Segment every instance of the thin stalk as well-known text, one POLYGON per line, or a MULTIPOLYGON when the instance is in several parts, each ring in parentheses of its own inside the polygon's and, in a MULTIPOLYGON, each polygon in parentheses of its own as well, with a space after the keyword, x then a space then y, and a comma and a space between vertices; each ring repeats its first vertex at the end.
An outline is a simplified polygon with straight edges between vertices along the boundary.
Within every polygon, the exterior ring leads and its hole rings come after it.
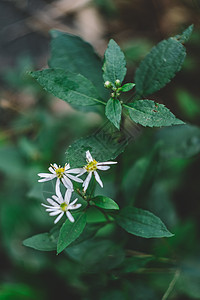
POLYGON ((177 269, 171 282, 170 283, 168 288, 163 296, 161 300, 166 300, 174 288, 175 285, 177 281, 180 276, 180 272, 181 273, 179 269, 177 269))

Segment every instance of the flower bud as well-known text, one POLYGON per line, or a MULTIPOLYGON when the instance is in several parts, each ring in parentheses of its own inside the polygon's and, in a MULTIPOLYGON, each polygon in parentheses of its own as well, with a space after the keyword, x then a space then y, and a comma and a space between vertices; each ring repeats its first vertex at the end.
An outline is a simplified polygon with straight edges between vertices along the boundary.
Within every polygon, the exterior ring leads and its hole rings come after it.
POLYGON ((106 81, 104 84, 104 87, 107 88, 111 88, 112 85, 110 81, 106 81))
POLYGON ((118 87, 122 86, 121 85, 121 83, 119 79, 118 78, 115 82, 115 85, 118 87))

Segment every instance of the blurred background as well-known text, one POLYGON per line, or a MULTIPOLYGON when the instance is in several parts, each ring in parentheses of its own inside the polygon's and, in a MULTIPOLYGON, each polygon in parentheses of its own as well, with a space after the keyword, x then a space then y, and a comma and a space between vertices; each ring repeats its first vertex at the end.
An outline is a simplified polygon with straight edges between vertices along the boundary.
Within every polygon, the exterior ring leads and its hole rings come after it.
MULTIPOLYGON (((1 234, 0 255, 0 299, 57 299, 63 296, 67 299, 123 299, 147 300, 166 299, 182 300, 193 299, 200 299, 200 218, 200 158, 200 91, 199 87, 200 69, 200 0, 56 0, 0 0, 0 7, 0 177, 1 181, 0 196, 0 230, 1 234), (97 53, 102 57, 110 38, 115 39, 125 53, 128 66, 127 82, 132 82, 134 73, 140 62, 154 45, 161 40, 182 32, 189 24, 194 24, 194 30, 190 39, 186 46, 188 54, 182 69, 167 86, 150 98, 166 105, 176 116, 190 124, 185 127, 157 129, 141 129, 141 135, 127 150, 123 156, 124 166, 121 178, 124 201, 131 197, 137 207, 146 208, 157 214, 176 235, 167 241, 152 241, 131 237, 127 244, 132 251, 144 252, 170 259, 169 264, 163 266, 160 262, 143 273, 137 260, 135 270, 120 276, 116 270, 112 271, 101 267, 101 254, 98 262, 95 250, 90 252, 92 263, 86 259, 85 265, 90 264, 89 272, 85 272, 84 257, 80 249, 79 253, 83 260, 74 259, 73 251, 57 256, 52 252, 47 253, 32 250, 23 246, 22 241, 32 235, 50 230, 52 222, 40 204, 43 200, 41 191, 43 187, 37 183, 37 173, 46 171, 50 162, 65 163, 65 149, 76 139, 94 132, 102 123, 102 118, 94 112, 83 113, 74 110, 66 103, 44 92, 38 84, 27 75, 27 71, 46 68, 50 52, 50 41, 49 30, 56 29, 80 36, 92 44, 97 53), (172 288, 168 298, 162 298, 172 282, 172 288), (165 145, 161 149, 156 146, 161 139, 165 145)), ((115 196, 115 188, 112 184, 112 177, 109 173, 105 179, 105 191, 115 196)), ((116 232, 109 228, 99 234, 99 238, 108 238, 110 234, 117 239, 116 232)))

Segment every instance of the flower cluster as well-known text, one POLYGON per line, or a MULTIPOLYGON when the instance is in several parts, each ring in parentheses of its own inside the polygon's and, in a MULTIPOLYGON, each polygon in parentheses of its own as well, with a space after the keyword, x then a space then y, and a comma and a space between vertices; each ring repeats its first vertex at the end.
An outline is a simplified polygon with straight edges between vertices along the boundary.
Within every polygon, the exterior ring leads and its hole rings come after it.
POLYGON ((82 183, 83 191, 85 193, 89 185, 92 175, 94 175, 95 179, 102 188, 103 184, 97 171, 98 170, 102 170, 104 171, 109 169, 111 164, 116 164, 117 162, 110 161, 106 162, 97 162, 92 156, 88 149, 86 152, 86 159, 87 163, 84 167, 71 169, 69 164, 65 164, 63 168, 54 163, 49 168, 50 173, 39 173, 38 176, 42 178, 37 181, 40 182, 44 182, 56 179, 56 184, 55 191, 56 195, 53 195, 52 198, 47 198, 47 202, 51 205, 42 204, 46 209, 50 216, 57 216, 54 222, 56 224, 61 218, 65 213, 70 222, 74 222, 74 218, 70 212, 70 210, 74 210, 80 208, 82 204, 77 204, 78 197, 70 203, 73 190, 73 185, 72 180, 77 182, 82 183), (61 183, 65 186, 66 190, 64 198, 63 197, 60 190, 60 185, 61 183), (79 177, 86 173, 88 173, 84 181, 79 177))

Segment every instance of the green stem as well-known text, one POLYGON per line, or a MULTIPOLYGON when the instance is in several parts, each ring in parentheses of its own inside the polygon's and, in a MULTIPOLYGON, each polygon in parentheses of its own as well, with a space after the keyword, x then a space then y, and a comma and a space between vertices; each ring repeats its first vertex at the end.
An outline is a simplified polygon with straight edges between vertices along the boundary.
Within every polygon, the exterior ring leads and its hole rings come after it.
POLYGON ((97 101, 96 102, 102 103, 100 104, 106 105, 106 102, 102 101, 98 99, 94 99, 97 101))
POLYGON ((180 276, 180 271, 181 270, 177 269, 171 282, 170 283, 168 288, 163 296, 161 300, 166 300, 172 291, 177 281, 180 276))

